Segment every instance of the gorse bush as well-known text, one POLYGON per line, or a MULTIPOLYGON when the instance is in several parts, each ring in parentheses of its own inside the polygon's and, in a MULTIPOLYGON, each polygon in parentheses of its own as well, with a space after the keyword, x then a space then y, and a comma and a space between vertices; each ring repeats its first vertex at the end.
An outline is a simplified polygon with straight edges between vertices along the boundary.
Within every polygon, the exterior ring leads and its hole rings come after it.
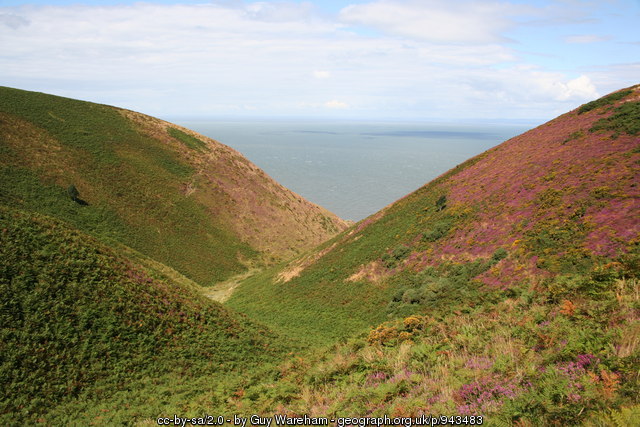
POLYGON ((444 307, 450 309, 467 304, 470 300, 474 300, 481 296, 478 283, 474 283, 473 279, 490 268, 502 259, 498 256, 487 260, 479 260, 471 263, 454 265, 445 263, 437 268, 429 268, 417 274, 407 272, 397 275, 392 281, 395 292, 387 307, 387 311, 392 317, 404 316, 424 310, 432 310, 444 307))
POLYGON ((507 257, 509 255, 508 254, 507 250, 501 247, 496 250, 492 256, 492 261, 497 262, 507 257))

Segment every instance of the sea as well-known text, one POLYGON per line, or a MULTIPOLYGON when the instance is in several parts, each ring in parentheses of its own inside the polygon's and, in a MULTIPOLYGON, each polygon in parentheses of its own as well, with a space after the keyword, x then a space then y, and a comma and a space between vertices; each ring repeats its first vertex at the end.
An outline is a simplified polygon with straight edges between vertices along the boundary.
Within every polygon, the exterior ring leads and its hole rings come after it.
POLYGON ((532 124, 494 123, 471 124, 447 123, 401 122, 273 120, 173 120, 179 124, 223 143, 237 150, 281 184, 312 202, 321 206, 347 220, 357 221, 363 219, 418 188, 464 161, 498 144, 531 128, 532 124))

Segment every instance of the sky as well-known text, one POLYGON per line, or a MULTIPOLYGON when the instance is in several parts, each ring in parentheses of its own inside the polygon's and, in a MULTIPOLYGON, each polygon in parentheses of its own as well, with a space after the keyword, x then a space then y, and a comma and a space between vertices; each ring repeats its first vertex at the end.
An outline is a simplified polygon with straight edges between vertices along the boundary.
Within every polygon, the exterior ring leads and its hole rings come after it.
POLYGON ((474 0, 314 0, 308 1, 174 0, 129 1, 125 0, 0 0, 0 85, 44 92, 123 107, 164 118, 293 118, 450 121, 545 121, 612 91, 640 82, 640 0, 474 0))

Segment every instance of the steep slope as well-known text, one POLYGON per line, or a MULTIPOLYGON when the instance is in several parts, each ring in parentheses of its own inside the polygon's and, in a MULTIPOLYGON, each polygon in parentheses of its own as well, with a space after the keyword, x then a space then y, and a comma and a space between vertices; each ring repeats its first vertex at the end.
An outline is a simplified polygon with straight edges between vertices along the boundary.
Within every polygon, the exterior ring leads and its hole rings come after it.
POLYGON ((168 265, 206 286, 244 270, 247 264, 282 260, 317 245, 345 227, 344 222, 324 209, 312 204, 278 184, 234 150, 215 141, 175 125, 127 110, 38 93, 2 87, 0 95, 0 203, 54 216, 107 241, 118 241, 168 265))
POLYGON ((0 417, 5 425, 32 424, 38 419, 49 424, 131 423, 134 417, 152 417, 173 411, 177 413, 194 412, 201 409, 224 409, 210 400, 205 408, 200 408, 189 396, 209 391, 222 405, 235 388, 234 383, 260 365, 275 360, 284 347, 277 337, 267 330, 155 272, 135 264, 85 234, 77 232, 61 222, 44 216, 0 207, 0 387, 2 391, 0 417), (98 418, 82 419, 84 411, 93 411, 98 418), (65 405, 76 405, 70 411, 65 405))
MULTIPOLYGON (((640 87, 636 86, 595 101, 514 138, 460 165, 416 191, 359 223, 312 253, 292 262, 282 270, 274 270, 242 286, 230 303, 261 317, 291 317, 292 326, 300 321, 294 317, 262 312, 253 302, 256 293, 265 293, 287 299, 285 312, 298 309, 301 315, 312 318, 338 306, 357 317, 380 319, 380 312, 406 308, 405 302, 385 307, 390 295, 399 292, 388 283, 395 276, 420 272, 433 267, 465 268, 481 261, 491 261, 489 268, 473 268, 473 283, 488 288, 505 289, 524 280, 536 282, 557 275, 588 271, 592 266, 635 248, 639 233, 640 190, 638 169, 640 130, 640 87)), ((419 296, 408 295, 404 300, 421 300, 419 296)))
MULTIPOLYGON (((315 358, 300 362, 275 387, 295 386, 297 391, 279 400, 282 409, 294 413, 416 416, 422 414, 483 415, 498 425, 575 425, 592 417, 608 419, 607 409, 640 404, 640 280, 640 188, 640 85, 598 99, 469 160, 288 265, 249 279, 238 288, 227 303, 281 332, 317 347, 353 337, 315 358)), ((634 419, 638 406, 617 411, 611 417, 634 419)))

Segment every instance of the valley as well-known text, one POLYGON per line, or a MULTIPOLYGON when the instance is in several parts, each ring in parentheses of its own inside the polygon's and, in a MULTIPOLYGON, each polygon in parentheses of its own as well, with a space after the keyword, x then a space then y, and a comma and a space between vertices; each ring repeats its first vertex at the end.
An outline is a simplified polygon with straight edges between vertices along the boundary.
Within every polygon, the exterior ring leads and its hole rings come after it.
POLYGON ((640 84, 595 100, 473 157, 369 217, 352 225, 280 185, 233 149, 182 127, 128 110, 16 89, 0 88, 0 335, 1 420, 4 424, 155 425, 157 417, 212 414, 225 416, 408 417, 442 414, 482 417, 486 425, 634 425, 640 413, 640 84))

